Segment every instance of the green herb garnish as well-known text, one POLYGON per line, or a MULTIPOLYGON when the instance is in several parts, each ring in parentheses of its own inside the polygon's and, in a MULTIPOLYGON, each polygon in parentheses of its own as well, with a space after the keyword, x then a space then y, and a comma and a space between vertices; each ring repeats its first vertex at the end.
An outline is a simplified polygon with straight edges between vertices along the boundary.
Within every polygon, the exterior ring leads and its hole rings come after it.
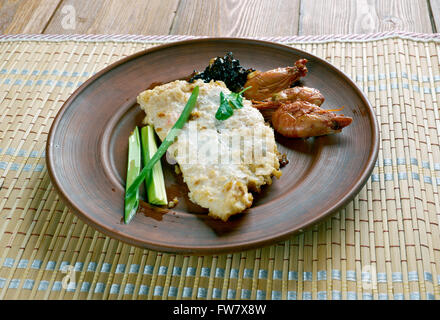
POLYGON ((215 115, 216 119, 221 120, 225 120, 230 117, 233 113, 233 109, 238 109, 243 107, 243 103, 242 102, 243 100, 242 93, 251 88, 251 86, 250 86, 237 93, 233 92, 227 95, 226 95, 222 92, 220 92, 220 105, 215 115))
MULTIPOLYGON (((125 196, 125 204, 126 209, 128 204, 132 203, 136 197, 139 187, 145 179, 149 180, 152 173, 152 170, 157 161, 159 161, 166 151, 171 144, 172 144, 182 128, 187 121, 196 103, 199 91, 199 87, 197 85, 193 90, 191 95, 184 108, 179 118, 169 132, 165 138, 156 152, 146 164, 142 170, 126 191, 125 196)), ((134 216, 134 212, 129 218, 124 220, 127 225, 134 216)))

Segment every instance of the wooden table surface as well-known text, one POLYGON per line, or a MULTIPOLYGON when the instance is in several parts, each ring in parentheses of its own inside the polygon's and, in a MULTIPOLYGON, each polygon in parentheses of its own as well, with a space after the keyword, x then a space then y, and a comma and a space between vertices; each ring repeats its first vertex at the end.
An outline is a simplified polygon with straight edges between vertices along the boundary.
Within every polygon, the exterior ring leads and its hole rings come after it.
POLYGON ((0 32, 4 34, 33 33, 62 34, 103 34, 184 35, 229 36, 278 36, 365 33, 370 33, 395 30, 425 33, 436 33, 440 28, 440 0, 252 0, 31 0, 0 0, 0 32))

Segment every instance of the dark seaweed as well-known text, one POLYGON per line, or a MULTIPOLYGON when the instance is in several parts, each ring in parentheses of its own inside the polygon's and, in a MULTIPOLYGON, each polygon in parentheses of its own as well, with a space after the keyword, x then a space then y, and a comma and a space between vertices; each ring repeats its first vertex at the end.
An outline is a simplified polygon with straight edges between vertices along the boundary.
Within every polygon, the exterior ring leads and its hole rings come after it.
POLYGON ((205 82, 209 82, 212 80, 216 80, 223 81, 230 90, 234 92, 238 92, 242 89, 246 82, 248 74, 256 70, 253 69, 246 69, 241 66, 238 60, 234 58, 232 52, 228 52, 224 57, 217 57, 207 66, 203 72, 196 73, 195 75, 190 78, 189 82, 192 82, 198 79, 202 79, 205 82))

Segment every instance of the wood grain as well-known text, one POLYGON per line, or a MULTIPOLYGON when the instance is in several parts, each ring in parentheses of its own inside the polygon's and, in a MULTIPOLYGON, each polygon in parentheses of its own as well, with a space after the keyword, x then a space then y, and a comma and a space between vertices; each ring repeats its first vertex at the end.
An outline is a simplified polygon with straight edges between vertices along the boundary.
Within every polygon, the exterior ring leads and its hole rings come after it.
POLYGON ((178 3, 178 0, 151 0, 147 1, 141 0, 106 0, 100 1, 78 0, 64 0, 43 33, 52 33, 71 34, 76 33, 99 34, 150 34, 161 35, 169 32, 178 3), (72 7, 76 10, 76 23, 75 28, 66 28, 62 21, 66 18, 67 11, 72 7), (63 13, 63 7, 68 9, 63 13))
POLYGON ((247 0, 213 0, 209 1, 201 0, 181 0, 170 33, 173 34, 219 36, 234 36, 239 37, 262 36, 283 36, 296 35, 298 30, 299 4, 299 0, 275 0, 269 1, 247 0))
POLYGON ((397 30, 432 33, 432 28, 428 3, 423 0, 378 0, 374 1, 368 0, 349 1, 345 0, 318 0, 314 1, 302 1, 300 14, 299 35, 335 34, 366 33, 397 30))
POLYGON ((42 33, 48 22, 57 8, 61 0, 37 0, 33 1, 23 0, 18 1, 10 0, 2 0, 0 3, 0 33, 10 34, 27 33, 42 33))
POLYGON ((431 14, 433 26, 433 32, 439 32, 440 28, 440 0, 430 0, 430 4, 431 14))
POLYGON ((303 0, 208 0, 128 0, 124 1, 114 0, 91 1, 87 0, 2 0, 0 4, 0 32, 12 34, 21 33, 44 33, 71 34, 75 33, 96 34, 169 34, 246 37, 261 36, 277 36, 331 34, 366 33, 395 30, 430 33, 440 29, 440 0, 303 0), (74 26, 65 23, 72 8, 74 12, 74 26))

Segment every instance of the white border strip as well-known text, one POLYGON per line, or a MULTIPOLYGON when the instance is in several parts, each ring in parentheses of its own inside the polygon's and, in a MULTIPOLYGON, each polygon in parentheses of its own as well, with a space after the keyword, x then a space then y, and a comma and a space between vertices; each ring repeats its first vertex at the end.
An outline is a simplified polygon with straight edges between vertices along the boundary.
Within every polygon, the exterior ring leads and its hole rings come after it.
MULTIPOLYGON (((100 35, 94 34, 87 35, 83 34, 64 35, 60 34, 18 34, 14 35, 0 35, 0 42, 19 41, 45 41, 56 42, 69 41, 92 42, 131 42, 144 43, 146 42, 161 43, 201 38, 211 38, 206 36, 170 35, 139 35, 117 34, 100 35)), ((274 37, 248 37, 254 39, 284 43, 307 42, 319 43, 328 42, 360 42, 373 41, 394 38, 398 38, 424 42, 429 41, 440 42, 440 33, 419 33, 395 31, 385 32, 365 34, 325 35, 294 36, 274 37)))

